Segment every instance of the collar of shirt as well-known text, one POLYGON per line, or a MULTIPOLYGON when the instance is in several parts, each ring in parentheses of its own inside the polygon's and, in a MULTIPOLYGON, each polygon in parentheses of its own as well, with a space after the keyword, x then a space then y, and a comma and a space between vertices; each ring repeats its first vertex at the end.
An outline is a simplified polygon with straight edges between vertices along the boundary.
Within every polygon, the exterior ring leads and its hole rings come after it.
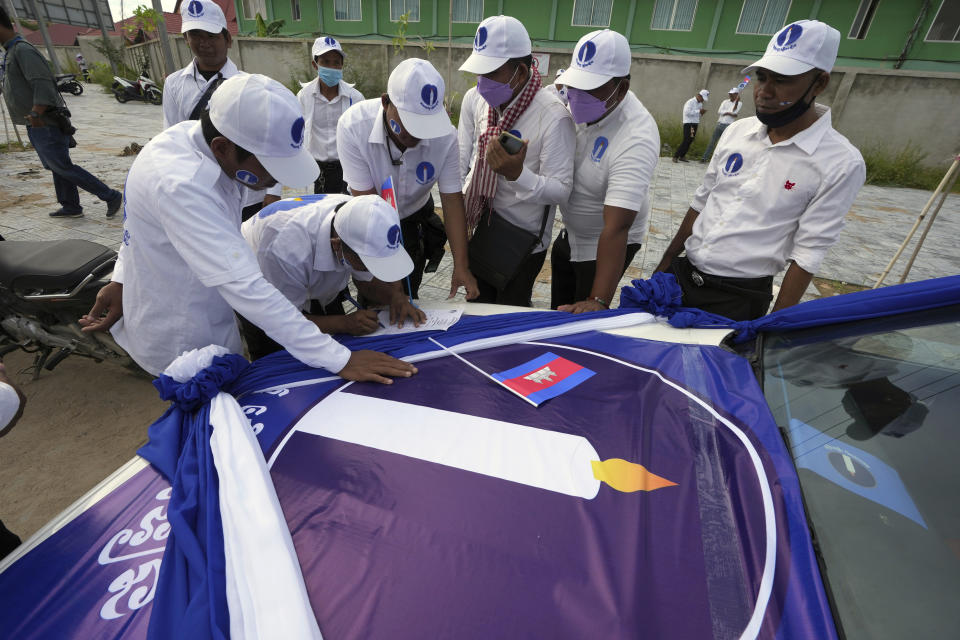
POLYGON ((815 109, 820 116, 810 126, 786 140, 774 144, 769 142, 768 130, 767 126, 756 120, 749 135, 765 139, 770 146, 780 146, 795 145, 809 155, 813 154, 819 146, 824 136, 832 127, 832 121, 830 109, 824 105, 814 104, 811 108, 815 109))
POLYGON ((20 34, 16 34, 13 38, 6 42, 2 45, 5 50, 9 50, 9 48, 19 40, 24 40, 20 34))
POLYGON ((319 79, 315 79, 305 86, 312 85, 311 89, 314 94, 314 98, 319 101, 330 103, 334 103, 346 97, 349 92, 349 89, 355 86, 342 80, 338 83, 338 93, 332 100, 325 97, 320 89, 319 83, 319 79))
MULTIPOLYGON (((217 77, 213 75, 209 81, 197 69, 195 57, 186 68, 187 74, 191 76, 199 85, 204 85, 217 77)), ((239 70, 229 57, 218 72, 226 79, 238 74, 239 70)))

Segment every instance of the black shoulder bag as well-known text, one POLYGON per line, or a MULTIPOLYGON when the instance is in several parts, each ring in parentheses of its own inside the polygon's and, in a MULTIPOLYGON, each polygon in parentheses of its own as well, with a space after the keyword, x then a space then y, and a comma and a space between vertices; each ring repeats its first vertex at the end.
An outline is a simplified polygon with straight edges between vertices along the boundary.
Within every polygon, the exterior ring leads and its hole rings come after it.
POLYGON ((539 233, 536 235, 508 221, 491 208, 481 219, 469 243, 468 252, 471 273, 493 286, 501 292, 517 273, 523 261, 541 241, 549 213, 549 205, 545 205, 539 233))

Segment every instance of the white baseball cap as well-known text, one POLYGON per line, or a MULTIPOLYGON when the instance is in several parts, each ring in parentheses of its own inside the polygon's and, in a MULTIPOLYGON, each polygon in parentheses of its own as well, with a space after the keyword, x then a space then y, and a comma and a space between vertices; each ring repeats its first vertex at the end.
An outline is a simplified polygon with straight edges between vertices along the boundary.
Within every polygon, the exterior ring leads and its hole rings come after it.
POLYGON ((701 89, 698 93, 702 98, 704 102, 708 101, 710 92, 706 89, 701 89))
POLYGON ((451 132, 452 125, 443 103, 445 88, 444 79, 429 61, 417 58, 403 60, 393 71, 388 78, 387 92, 389 99, 397 108, 404 128, 413 136, 420 139, 429 139, 444 136, 451 132))
POLYGON ((185 33, 191 30, 199 29, 214 34, 219 34, 228 27, 223 11, 216 3, 209 0, 191 0, 181 6, 182 25, 180 33, 185 33))
POLYGON ((345 59, 345 54, 339 42, 334 38, 330 36, 322 36, 315 39, 311 51, 312 59, 320 56, 329 51, 338 51, 345 59))
POLYGON ((785 27, 772 37, 762 58, 743 70, 744 73, 758 67, 786 76, 795 76, 815 68, 830 72, 835 64, 840 40, 840 32, 827 24, 816 20, 799 20, 785 27))
POLYGON ((481 22, 475 35, 472 53, 458 70, 481 75, 494 71, 509 60, 530 55, 532 51, 530 38, 523 24, 514 17, 500 15, 487 18, 481 22))
POLYGON ((299 101, 291 91, 278 82, 264 75, 240 73, 224 81, 211 97, 209 103, 209 116, 212 123, 223 136, 253 154, 274 179, 285 185, 296 186, 312 183, 319 175, 318 165, 304 145, 304 120, 299 101))
POLYGON ((739 94, 742 90, 738 87, 732 87, 728 92, 728 94, 739 94))
POLYGON ((336 212, 333 222, 334 229, 347 246, 358 254, 371 274, 382 282, 396 282, 407 276, 414 268, 413 262, 403 246, 399 217, 396 209, 378 195, 370 194, 353 198, 336 212))
POLYGON ((630 74, 631 60, 631 51, 626 38, 620 33, 607 29, 589 32, 579 40, 574 50, 570 66, 561 77, 557 78, 557 83, 583 90, 595 89, 614 77, 622 77, 630 74))

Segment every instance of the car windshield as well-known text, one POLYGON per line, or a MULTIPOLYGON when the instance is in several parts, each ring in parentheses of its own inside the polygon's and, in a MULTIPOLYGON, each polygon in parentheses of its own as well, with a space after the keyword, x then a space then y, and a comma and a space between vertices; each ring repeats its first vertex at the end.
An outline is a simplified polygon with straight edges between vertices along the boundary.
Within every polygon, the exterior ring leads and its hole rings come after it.
POLYGON ((795 460, 813 534, 825 567, 823 576, 842 630, 849 638, 960 638, 960 356, 960 305, 891 318, 822 327, 767 337, 763 350, 763 379, 766 398, 795 460))

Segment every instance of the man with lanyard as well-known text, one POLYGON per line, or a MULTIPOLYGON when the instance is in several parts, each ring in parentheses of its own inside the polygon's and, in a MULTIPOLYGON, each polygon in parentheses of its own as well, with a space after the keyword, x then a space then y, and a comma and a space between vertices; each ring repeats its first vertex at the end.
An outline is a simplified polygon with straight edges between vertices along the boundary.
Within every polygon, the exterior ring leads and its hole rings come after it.
POLYGON ((701 163, 706 163, 711 159, 713 151, 722 134, 727 127, 735 121, 739 114, 742 106, 740 99, 740 87, 733 87, 728 93, 728 98, 722 102, 718 110, 719 118, 716 126, 712 134, 711 139, 701 159, 701 163))
POLYGON ((557 97, 541 90, 541 78, 532 60, 530 39, 523 25, 515 18, 501 15, 488 18, 479 24, 471 54, 459 69, 478 75, 478 91, 488 105, 478 110, 476 121, 477 141, 466 193, 469 228, 484 224, 495 214, 511 224, 539 237, 538 241, 504 286, 500 288, 478 276, 480 295, 475 301, 524 306, 530 306, 533 286, 545 260, 557 204, 567 200, 573 183, 573 157, 576 146, 574 127, 569 111, 557 97), (518 153, 511 155, 498 140, 504 130, 522 139, 523 144, 518 153))
POLYGON ((705 113, 705 109, 702 105, 709 99, 709 91, 705 89, 701 89, 697 95, 685 102, 682 112, 682 119, 683 139, 680 145, 675 152, 673 158, 673 163, 682 162, 689 162, 685 156, 696 135, 701 116, 705 113))
POLYGON ((336 141, 337 123, 344 112, 351 106, 364 100, 364 96, 351 85, 343 81, 343 68, 345 55, 339 42, 330 36, 316 38, 312 47, 312 63, 318 77, 305 84, 297 95, 304 113, 306 123, 305 138, 307 146, 320 169, 320 174, 314 185, 314 193, 348 193, 347 186, 343 179, 343 170, 337 154, 336 141))
POLYGON ((763 57, 744 71, 752 70, 753 97, 757 115, 729 124, 678 232, 666 250, 656 270, 674 273, 683 291, 683 304, 738 320, 754 319, 766 314, 772 295, 772 277, 789 263, 773 310, 783 309, 799 302, 827 251, 842 230, 845 217, 865 179, 865 166, 860 152, 832 127, 830 110, 814 101, 827 87, 836 58, 840 36, 839 31, 819 21, 802 20, 785 27, 772 38, 763 57))
POLYGON ((15 123, 26 124, 28 137, 44 168, 51 171, 57 200, 62 207, 48 215, 55 218, 75 218, 83 215, 78 188, 82 188, 107 203, 106 218, 112 218, 122 206, 122 195, 70 160, 69 149, 77 145, 72 136, 75 131, 69 120, 69 113, 56 87, 56 82, 47 62, 39 52, 15 31, 5 8, 0 4, 0 37, 5 53, 0 72, 3 96, 12 119, 15 123))
POLYGON ((442 77, 427 60, 413 58, 402 61, 389 76, 387 90, 379 99, 369 99, 356 104, 345 112, 337 125, 337 148, 343 168, 344 178, 354 196, 378 193, 386 180, 392 177, 405 248, 414 262, 407 293, 417 299, 427 258, 433 247, 427 246, 430 216, 435 215, 431 190, 434 184, 438 184, 444 216, 443 224, 450 242, 454 263, 450 292, 451 297, 464 285, 468 300, 477 295, 476 282, 469 270, 464 209, 459 171, 457 132, 452 126, 443 104, 445 84, 442 77))
POLYGON ((324 368, 350 380, 390 381, 386 376, 408 376, 415 372, 413 366, 381 353, 366 351, 351 352, 323 333, 263 277, 253 252, 241 234, 239 218, 244 186, 261 189, 274 185, 277 178, 293 184, 306 184, 317 178, 317 166, 303 145, 304 120, 295 96, 279 83, 261 75, 239 74, 225 81, 210 99, 210 108, 198 122, 184 121, 155 136, 138 155, 127 176, 123 241, 112 282, 99 291, 94 308, 80 321, 86 331, 110 329, 117 342, 148 372, 157 376, 182 352, 217 343, 238 354, 243 348, 234 312, 252 321, 303 363, 324 368))
MULTIPOLYGON (((240 73, 234 62, 228 58, 227 51, 233 44, 222 9, 212 0, 190 0, 181 5, 182 33, 189 48, 194 55, 194 59, 185 67, 170 74, 165 81, 163 91, 163 129, 186 120, 198 120, 209 104, 210 98, 223 81, 240 73)), ((279 199, 282 192, 282 184, 267 191, 248 190, 245 197, 243 219, 247 219, 264 205, 279 199)))
POLYGON ((565 227, 551 249, 551 306, 555 309, 577 313, 609 308, 621 277, 640 247, 646 233, 650 210, 649 191, 659 154, 660 140, 656 122, 630 89, 631 51, 626 38, 619 33, 605 29, 586 34, 577 44, 570 67, 556 81, 566 87, 577 136, 573 188, 567 203, 559 205, 565 227))
MULTIPOLYGON (((390 323, 401 327, 408 318, 417 326, 425 320, 425 313, 411 304, 400 283, 413 269, 413 263, 400 242, 400 220, 394 207, 378 195, 350 196, 337 194, 298 197, 274 203, 243 224, 240 230, 256 255, 264 277, 324 332, 366 336, 381 327, 376 310, 359 309, 347 315, 315 315, 308 313, 311 299, 326 304, 336 299, 352 277, 363 297, 375 304, 389 306, 390 323)), ((255 327, 244 320, 245 338, 252 357, 257 358, 282 348, 255 327)))

